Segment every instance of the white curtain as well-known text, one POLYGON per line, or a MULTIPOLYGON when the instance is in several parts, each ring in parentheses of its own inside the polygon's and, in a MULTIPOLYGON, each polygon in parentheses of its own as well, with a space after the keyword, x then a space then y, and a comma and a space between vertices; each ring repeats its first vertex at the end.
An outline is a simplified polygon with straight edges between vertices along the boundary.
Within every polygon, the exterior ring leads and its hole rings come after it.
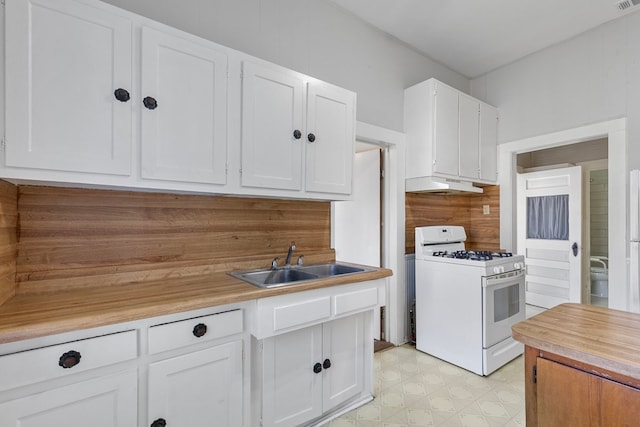
POLYGON ((568 240, 569 236, 569 195, 557 195, 553 196, 527 197, 527 238, 534 239, 559 240, 568 240))

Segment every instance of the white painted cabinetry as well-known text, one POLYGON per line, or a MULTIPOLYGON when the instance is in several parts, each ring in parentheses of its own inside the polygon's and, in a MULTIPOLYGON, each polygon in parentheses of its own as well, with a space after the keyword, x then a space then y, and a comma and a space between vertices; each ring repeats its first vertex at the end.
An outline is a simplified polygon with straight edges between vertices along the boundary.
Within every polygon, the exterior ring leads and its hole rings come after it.
POLYGON ((365 345, 363 332, 365 327, 362 313, 272 337, 264 340, 262 352, 263 376, 263 425, 268 426, 296 426, 318 417, 361 393, 363 389, 364 366, 363 351, 365 345))
POLYGON ((0 345, 0 427, 89 426, 112 427, 163 426, 201 426, 248 427, 249 393, 249 361, 244 358, 244 350, 249 342, 244 319, 247 303, 165 316, 31 340, 0 345), (59 343, 55 341, 77 337, 81 339, 59 343))
POLYGON ((16 180, 178 191, 339 200, 350 198, 355 137, 355 93, 216 44, 96 0, 6 0, 6 129, 0 177, 16 180))
POLYGON ((310 78, 280 67, 243 61, 242 82, 242 141, 241 186, 278 190, 289 190, 308 193, 320 193, 350 195, 351 187, 355 133, 355 93, 310 78))
POLYGON ((251 424, 269 426, 296 426, 314 423, 335 413, 365 402, 372 398, 372 384, 373 340, 372 321, 373 309, 384 303, 384 278, 374 281, 285 295, 258 300, 253 329, 253 364, 252 383, 254 406, 251 424))
POLYGON ((178 36, 143 25, 141 40, 141 89, 140 93, 141 145, 141 178, 225 185, 226 181, 227 147, 227 53, 212 43, 186 35, 178 36))
POLYGON ((429 79, 405 90, 405 131, 407 138, 407 153, 406 174, 408 191, 426 177, 432 177, 488 184, 495 184, 497 180, 496 172, 497 154, 497 112, 495 108, 438 81, 434 79, 429 79))
POLYGON ((88 172, 104 174, 129 175, 132 170, 132 100, 128 99, 132 91, 132 20, 103 9, 70 0, 49 1, 45 0, 11 0, 6 2, 6 115, 5 162, 7 166, 73 172, 88 172), (120 102, 115 95, 117 89, 122 91, 120 102))
POLYGON ((107 427, 135 427, 137 423, 137 371, 121 363, 137 358, 137 336, 135 331, 128 331, 93 338, 69 342, 0 356, 0 426, 17 427, 25 425, 36 427, 63 425, 77 426, 96 425, 107 427), (114 373, 88 379, 91 373, 119 363, 123 366, 114 373), (43 385, 44 391, 37 393, 27 391, 15 394, 10 391, 27 389, 43 385))
POLYGON ((160 427, 163 421, 170 426, 241 426, 243 422, 243 340, 236 338, 243 330, 243 314, 240 309, 217 314, 159 325, 151 327, 149 333, 149 353, 166 351, 175 348, 188 348, 189 344, 210 343, 208 347, 192 351, 150 363, 148 375, 148 410, 147 425, 160 427))

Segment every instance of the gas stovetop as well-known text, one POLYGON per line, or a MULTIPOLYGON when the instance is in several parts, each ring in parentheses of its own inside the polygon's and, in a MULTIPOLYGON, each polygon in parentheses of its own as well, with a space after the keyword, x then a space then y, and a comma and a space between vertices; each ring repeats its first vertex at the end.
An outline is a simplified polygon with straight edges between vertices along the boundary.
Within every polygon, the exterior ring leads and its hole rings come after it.
POLYGON ((495 259, 506 258, 512 257, 514 255, 510 252, 477 251, 463 250, 458 250, 454 251, 437 251, 433 252, 432 256, 438 257, 449 258, 462 259, 476 261, 487 261, 495 259))

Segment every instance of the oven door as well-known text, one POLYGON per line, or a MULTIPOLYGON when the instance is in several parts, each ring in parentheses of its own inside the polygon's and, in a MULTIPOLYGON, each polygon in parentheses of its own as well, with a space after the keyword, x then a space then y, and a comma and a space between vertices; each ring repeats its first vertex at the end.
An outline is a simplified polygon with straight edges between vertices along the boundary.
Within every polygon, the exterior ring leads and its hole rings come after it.
POLYGON ((525 313, 524 270, 517 270, 497 275, 484 277, 482 281, 483 297, 482 301, 483 307, 483 348, 488 348, 511 336, 511 326, 516 323, 525 320, 525 313))

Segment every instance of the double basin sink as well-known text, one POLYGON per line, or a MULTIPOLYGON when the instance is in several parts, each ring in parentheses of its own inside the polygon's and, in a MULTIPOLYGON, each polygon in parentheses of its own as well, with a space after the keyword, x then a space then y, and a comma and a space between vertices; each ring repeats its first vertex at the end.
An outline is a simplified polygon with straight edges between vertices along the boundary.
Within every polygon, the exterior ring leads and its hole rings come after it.
POLYGON ((323 264, 304 266, 297 266, 285 267, 274 269, 265 269, 234 272, 229 273, 230 275, 253 285, 263 288, 269 288, 297 284, 307 281, 331 277, 361 273, 375 270, 369 268, 341 263, 328 263, 323 264))

